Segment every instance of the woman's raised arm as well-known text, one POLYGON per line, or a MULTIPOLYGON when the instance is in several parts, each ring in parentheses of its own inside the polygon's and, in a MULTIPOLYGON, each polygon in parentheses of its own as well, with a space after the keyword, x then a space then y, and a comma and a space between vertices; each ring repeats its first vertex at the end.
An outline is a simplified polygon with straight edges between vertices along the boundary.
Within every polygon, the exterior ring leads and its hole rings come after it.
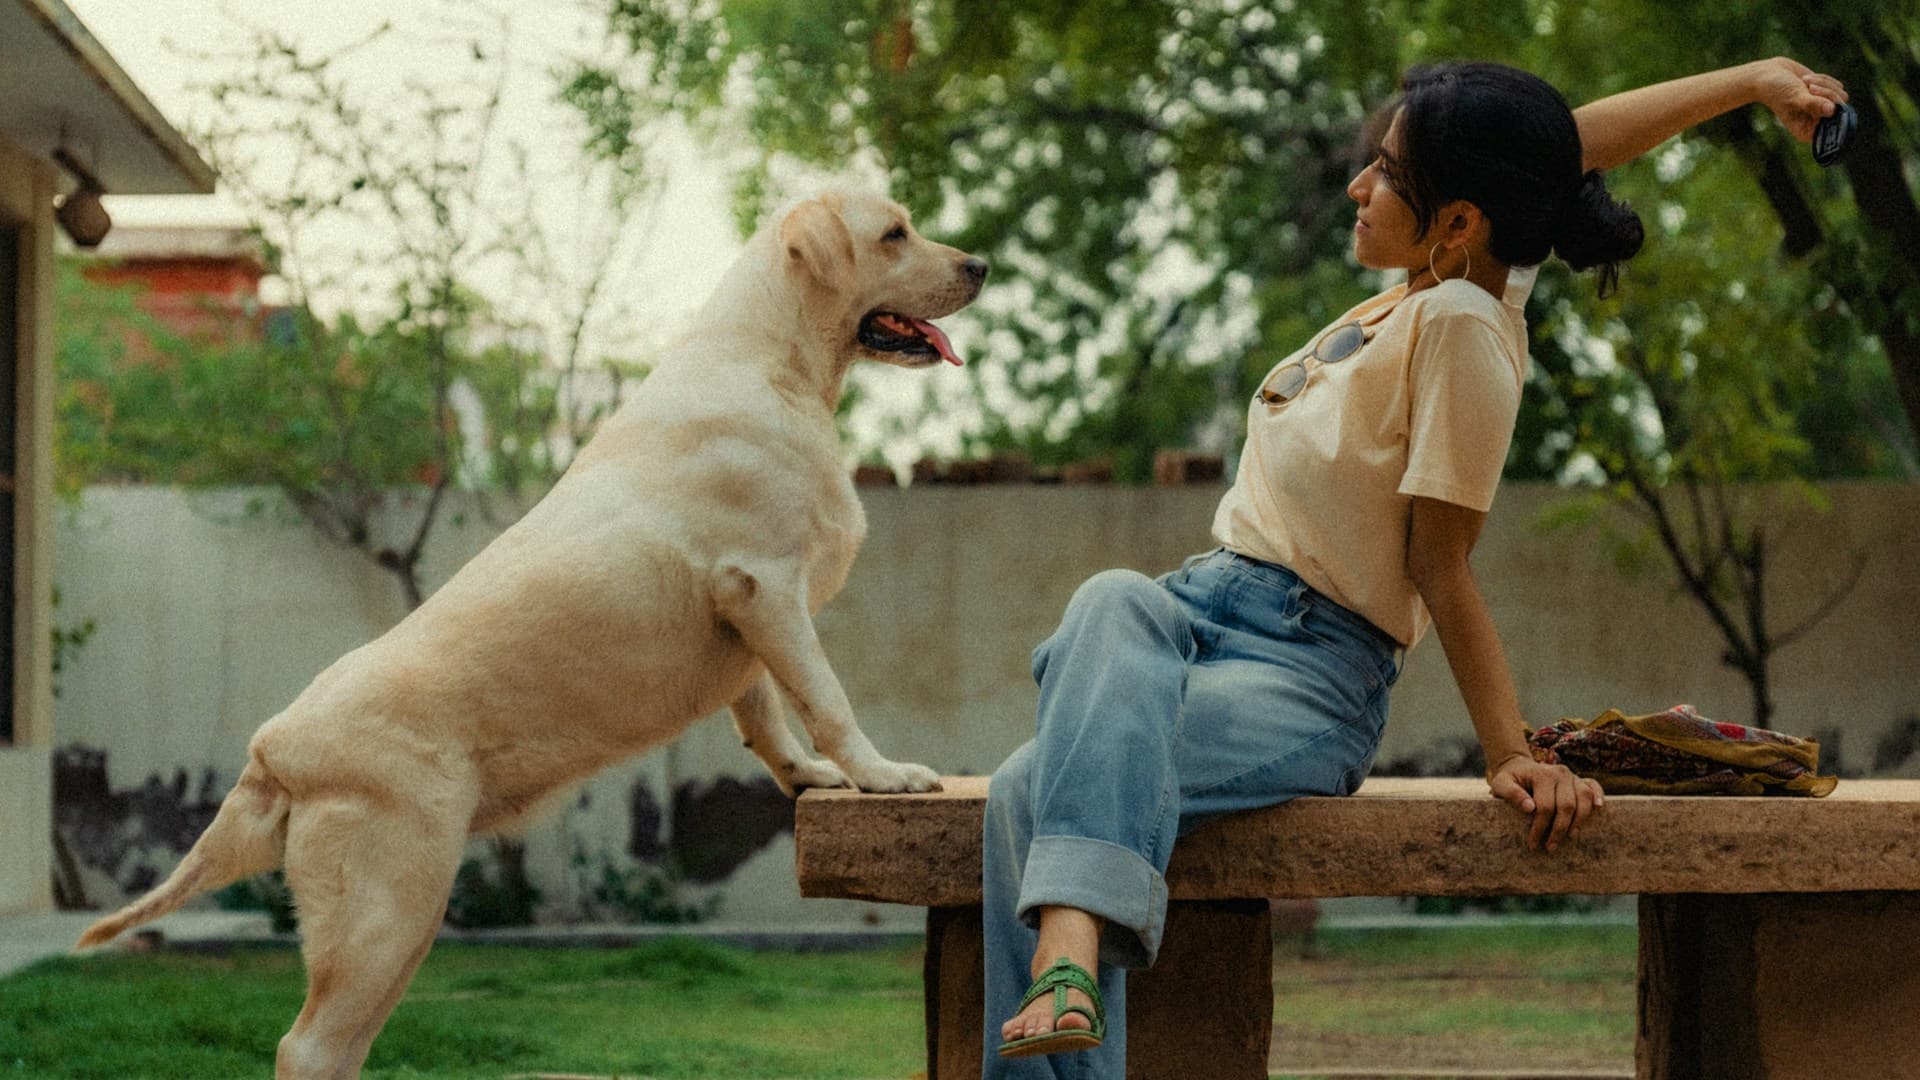
POLYGON ((1573 110, 1583 146, 1583 168, 1606 170, 1642 155, 1679 132, 1718 115, 1752 103, 1765 104, 1797 139, 1810 142, 1815 125, 1849 97, 1843 85, 1833 77, 1815 72, 1790 58, 1776 57, 1659 83, 1606 97, 1573 110))

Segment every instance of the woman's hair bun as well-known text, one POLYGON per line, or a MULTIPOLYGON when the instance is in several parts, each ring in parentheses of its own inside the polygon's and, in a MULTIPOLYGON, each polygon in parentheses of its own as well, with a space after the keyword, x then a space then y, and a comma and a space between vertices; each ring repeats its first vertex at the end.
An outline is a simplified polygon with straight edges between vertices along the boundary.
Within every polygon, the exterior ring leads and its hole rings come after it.
POLYGON ((1617 283, 1618 265, 1640 251, 1644 238, 1644 229, 1638 214, 1626 203, 1613 197, 1598 169, 1585 172, 1572 194, 1565 199, 1553 229, 1552 244, 1555 253, 1576 271, 1599 267, 1601 296, 1611 295, 1617 283))

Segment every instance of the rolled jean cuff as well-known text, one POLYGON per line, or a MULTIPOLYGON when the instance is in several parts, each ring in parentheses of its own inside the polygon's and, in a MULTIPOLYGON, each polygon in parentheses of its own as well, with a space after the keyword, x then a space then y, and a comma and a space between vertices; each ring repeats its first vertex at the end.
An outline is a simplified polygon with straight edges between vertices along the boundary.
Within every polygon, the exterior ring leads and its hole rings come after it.
POLYGON ((1063 906, 1084 910, 1105 920, 1099 956, 1103 963, 1130 969, 1150 967, 1158 953, 1169 899, 1163 876, 1145 859, 1129 849, 1105 841, 1073 836, 1040 836, 1031 841, 1015 913, 1028 927, 1036 927, 1040 907, 1063 906))

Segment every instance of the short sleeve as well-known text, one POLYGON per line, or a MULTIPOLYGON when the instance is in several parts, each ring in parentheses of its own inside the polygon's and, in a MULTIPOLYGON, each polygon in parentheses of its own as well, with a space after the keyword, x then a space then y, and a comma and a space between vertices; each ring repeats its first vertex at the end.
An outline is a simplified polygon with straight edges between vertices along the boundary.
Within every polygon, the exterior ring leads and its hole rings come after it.
POLYGON ((1501 332, 1481 316, 1461 311, 1438 311, 1419 328, 1410 358, 1411 408, 1407 465, 1398 488, 1400 494, 1435 498, 1482 512, 1490 510, 1513 434, 1521 393, 1521 376, 1501 332))

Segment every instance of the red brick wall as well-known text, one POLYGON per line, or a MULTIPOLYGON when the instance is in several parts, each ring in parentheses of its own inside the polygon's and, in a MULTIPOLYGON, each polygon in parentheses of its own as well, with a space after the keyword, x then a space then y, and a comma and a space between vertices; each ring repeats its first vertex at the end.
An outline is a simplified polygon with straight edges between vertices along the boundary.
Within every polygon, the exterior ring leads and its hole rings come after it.
MULTIPOLYGON (((89 281, 111 286, 132 286, 137 290, 139 307, 169 329, 191 340, 221 344, 260 339, 263 317, 257 296, 262 270, 253 260, 241 258, 182 257, 102 261, 87 265, 82 272, 89 281)), ((153 360, 153 352, 147 341, 128 341, 128 356, 141 362, 153 360)))

